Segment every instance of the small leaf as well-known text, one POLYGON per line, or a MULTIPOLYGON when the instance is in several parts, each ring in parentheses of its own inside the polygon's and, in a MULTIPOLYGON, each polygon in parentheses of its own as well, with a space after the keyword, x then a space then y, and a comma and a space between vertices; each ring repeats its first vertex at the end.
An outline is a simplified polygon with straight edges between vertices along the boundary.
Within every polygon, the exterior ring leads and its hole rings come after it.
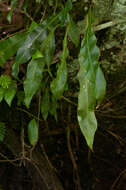
POLYGON ((36 50, 35 54, 33 54, 32 59, 32 60, 40 58, 44 57, 43 56, 39 50, 36 50))
POLYGON ((26 80, 24 82, 25 100, 24 101, 26 106, 29 107, 31 100, 33 96, 39 88, 41 83, 43 70, 44 68, 44 64, 45 64, 43 60, 43 58, 39 58, 41 59, 32 60, 28 65, 26 77, 26 80))
POLYGON ((4 139, 6 131, 5 124, 2 122, 0 122, 0 141, 2 142, 4 139))
POLYGON ((51 90, 53 94, 55 97, 55 98, 59 99, 60 97, 63 93, 66 85, 67 79, 67 72, 66 59, 68 55, 67 43, 67 39, 68 27, 64 38, 63 45, 63 51, 61 57, 61 64, 59 65, 56 78, 51 82, 51 90))
POLYGON ((50 102, 49 97, 49 93, 48 89, 46 89, 42 99, 41 108, 41 112, 44 119, 45 121, 47 119, 50 108, 50 102))
POLYGON ((100 67, 99 66, 97 71, 96 78, 96 96, 97 102, 99 105, 102 101, 104 97, 106 90, 106 81, 104 77, 104 75, 100 67))
POLYGON ((80 34, 77 26, 73 21, 71 18, 70 25, 69 29, 68 34, 71 40, 76 46, 76 48, 79 44, 80 40, 80 34))
POLYGON ((35 146, 38 140, 38 126, 35 120, 36 119, 34 119, 30 121, 28 125, 28 137, 30 144, 34 146, 34 144, 35 146))

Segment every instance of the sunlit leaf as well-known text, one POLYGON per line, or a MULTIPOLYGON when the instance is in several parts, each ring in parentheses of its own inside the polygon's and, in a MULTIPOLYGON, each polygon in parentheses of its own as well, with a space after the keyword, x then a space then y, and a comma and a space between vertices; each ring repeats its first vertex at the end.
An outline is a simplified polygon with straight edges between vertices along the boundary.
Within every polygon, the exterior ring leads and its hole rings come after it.
POLYGON ((30 144, 34 146, 37 142, 38 140, 38 126, 35 120, 36 119, 34 119, 30 121, 28 125, 28 137, 30 144))
POLYGON ((36 52, 32 55, 32 60, 37 59, 43 57, 43 56, 39 50, 37 48, 36 52))
POLYGON ((43 58, 38 58, 40 59, 32 60, 28 65, 26 77, 26 80, 24 82, 25 100, 24 101, 26 106, 29 107, 31 100, 34 95, 39 88, 41 83, 43 70, 44 68, 44 63, 43 58))

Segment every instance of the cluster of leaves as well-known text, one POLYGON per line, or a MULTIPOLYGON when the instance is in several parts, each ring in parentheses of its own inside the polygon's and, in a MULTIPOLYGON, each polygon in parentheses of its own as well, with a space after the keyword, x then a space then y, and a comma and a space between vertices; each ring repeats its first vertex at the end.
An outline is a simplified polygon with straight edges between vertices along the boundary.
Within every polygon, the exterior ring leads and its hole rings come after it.
MULTIPOLYGON (((10 107, 10 105, 16 93, 16 85, 15 81, 20 81, 18 74, 20 70, 20 66, 23 64, 27 65, 26 77, 23 83, 24 91, 24 103, 28 109, 34 96, 38 92, 42 95, 41 108, 42 117, 46 120, 49 113, 53 115, 57 120, 57 102, 62 96, 64 92, 68 88, 67 80, 68 82, 67 62, 69 55, 68 42, 68 38, 74 43, 76 47, 79 47, 80 39, 80 34, 77 26, 74 22, 70 13, 72 9, 72 0, 67 0, 64 7, 57 13, 48 17, 42 22, 39 24, 32 22, 29 28, 26 32, 22 33, 15 34, 14 36, 0 42, 0 66, 2 67, 5 62, 10 58, 16 54, 16 57, 13 64, 12 69, 12 76, 16 79, 12 81, 8 76, 1 76, 0 82, 1 86, 0 91, 0 97, 2 102, 3 97, 10 107), (52 64, 55 54, 56 48, 55 31, 59 28, 65 28, 65 32, 64 37, 62 44, 62 50, 56 73, 54 73, 52 64)), ((79 57, 78 58, 80 66, 78 77, 80 85, 80 89, 78 99, 78 119, 82 132, 86 139, 88 146, 92 149, 95 132, 97 128, 97 123, 94 112, 96 103, 100 103, 104 96, 105 92, 106 83, 102 72, 100 68, 98 60, 99 56, 99 50, 96 44, 96 38, 92 28, 92 14, 90 8, 87 18, 87 26, 85 34, 81 44, 79 57)), ((28 134, 30 142, 33 146, 37 143, 38 139, 38 127, 37 123, 34 118, 30 122, 28 126, 28 134)))

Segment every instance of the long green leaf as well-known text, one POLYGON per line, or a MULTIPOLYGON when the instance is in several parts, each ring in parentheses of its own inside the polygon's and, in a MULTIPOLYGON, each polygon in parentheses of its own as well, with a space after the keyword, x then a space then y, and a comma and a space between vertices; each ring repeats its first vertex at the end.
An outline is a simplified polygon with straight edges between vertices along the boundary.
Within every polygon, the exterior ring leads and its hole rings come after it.
POLYGON ((14 37, 9 37, 8 39, 0 41, 0 66, 1 66, 11 57, 16 53, 18 49, 22 44, 26 37, 26 33, 19 33, 13 36, 14 37))
POLYGON ((24 82, 25 100, 24 101, 26 106, 29 107, 31 100, 33 96, 39 88, 41 83, 43 70, 44 68, 44 63, 43 58, 38 58, 40 59, 32 60, 28 65, 26 77, 26 80, 24 82))
POLYGON ((35 120, 36 119, 34 119, 30 121, 28 125, 28 137, 30 144, 34 146, 34 144, 35 146, 38 140, 38 126, 35 120))
MULTIPOLYGON (((78 76, 80 85, 80 90, 78 98, 78 119, 81 130, 83 134, 84 135, 88 145, 91 149, 93 148, 93 144, 95 132, 97 128, 97 122, 94 113, 94 111, 96 103, 96 81, 98 77, 96 77, 99 66, 98 57, 99 59, 99 50, 97 46, 96 45, 96 38, 91 26, 92 21, 91 8, 88 15, 88 22, 87 27, 84 38, 82 41, 79 57, 80 69, 78 76)), ((100 94, 101 93, 98 89, 97 91, 97 95, 99 91, 100 94)), ((98 75, 99 76, 99 72, 98 75)))
POLYGON ((60 98, 61 95, 63 94, 67 80, 67 72, 66 59, 68 55, 67 42, 67 41, 68 27, 64 38, 63 45, 63 51, 61 57, 61 64, 59 65, 56 78, 51 82, 51 90, 53 94, 57 99, 60 98))
POLYGON ((55 28, 54 28, 45 39, 42 43, 40 50, 42 54, 44 57, 44 59, 48 67, 49 67, 53 59, 53 57, 55 49, 55 38, 54 34, 55 28))

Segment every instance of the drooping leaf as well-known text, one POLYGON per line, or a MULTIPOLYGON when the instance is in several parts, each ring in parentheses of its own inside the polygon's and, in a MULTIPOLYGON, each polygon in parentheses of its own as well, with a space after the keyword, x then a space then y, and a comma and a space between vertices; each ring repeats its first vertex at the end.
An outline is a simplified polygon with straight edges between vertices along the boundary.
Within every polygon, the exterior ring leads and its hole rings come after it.
POLYGON ((79 45, 80 39, 80 34, 79 30, 77 26, 73 21, 71 18, 69 29, 68 35, 73 43, 77 46, 76 47, 79 45))
POLYGON ((2 122, 0 122, 0 141, 2 142, 4 139, 6 131, 5 124, 2 122))
POLYGON ((92 147, 94 139, 94 135, 97 128, 97 121, 95 116, 94 111, 88 111, 86 116, 82 117, 81 118, 78 114, 78 119, 80 126, 84 126, 82 127, 81 128, 82 134, 84 135, 89 147, 92 149, 92 147))
POLYGON ((36 119, 34 119, 30 121, 28 125, 28 137, 30 144, 34 146, 37 142, 38 140, 38 126, 35 120, 36 119))
POLYGON ((17 52, 18 49, 22 44, 26 37, 26 33, 19 33, 13 36, 14 37, 9 37, 8 39, 0 41, 0 66, 3 66, 4 63, 17 52))
POLYGON ((69 22, 70 19, 69 12, 72 8, 72 1, 71 0, 67 0, 67 1, 64 8, 61 13, 59 18, 61 22, 61 26, 64 26, 64 24, 69 22))
POLYGON ((66 85, 67 79, 67 72, 66 59, 68 55, 67 43, 67 39, 68 27, 63 41, 63 49, 61 57, 61 64, 59 65, 56 78, 51 82, 51 90, 53 94, 57 99, 60 98, 60 97, 63 93, 66 85))
POLYGON ((97 122, 94 113, 94 111, 96 103, 96 81, 98 77, 96 77, 99 64, 98 60, 99 56, 99 50, 97 46, 96 45, 96 38, 91 26, 92 20, 92 19, 91 8, 88 14, 88 22, 87 27, 84 38, 82 41, 79 57, 80 69, 78 76, 80 85, 80 90, 78 98, 78 119, 81 130, 83 134, 84 135, 88 145, 91 149, 93 148, 93 144, 95 132, 97 128, 97 122))
POLYGON ((26 77, 26 80, 24 82, 25 100, 24 101, 26 106, 29 107, 31 100, 33 96, 39 88, 41 83, 43 70, 44 68, 44 63, 43 58, 38 58, 40 59, 32 60, 28 65, 26 77))
POLYGON ((104 97, 106 90, 106 81, 104 77, 104 75, 100 67, 99 66, 97 71, 96 78, 96 95, 97 103, 100 104, 104 97))
POLYGON ((35 53, 36 49, 38 49, 43 40, 46 38, 47 32, 45 28, 41 26, 38 26, 36 27, 28 34, 26 39, 22 45, 18 50, 16 58, 12 68, 12 75, 16 78, 17 78, 19 70, 19 65, 25 63, 30 60, 33 54, 35 53))
POLYGON ((44 57, 44 59, 48 67, 49 67, 53 59, 53 57, 55 49, 55 38, 54 34, 55 28, 54 28, 45 39, 42 43, 41 48, 40 50, 42 54, 44 57))
POLYGON ((16 93, 17 86, 15 82, 16 81, 12 81, 10 85, 6 90, 5 88, 4 97, 4 98, 8 105, 11 106, 12 101, 16 93))
POLYGON ((41 112, 44 119, 45 121, 47 119, 50 108, 50 102, 49 97, 49 93, 48 89, 46 89, 42 99, 41 108, 41 112))

